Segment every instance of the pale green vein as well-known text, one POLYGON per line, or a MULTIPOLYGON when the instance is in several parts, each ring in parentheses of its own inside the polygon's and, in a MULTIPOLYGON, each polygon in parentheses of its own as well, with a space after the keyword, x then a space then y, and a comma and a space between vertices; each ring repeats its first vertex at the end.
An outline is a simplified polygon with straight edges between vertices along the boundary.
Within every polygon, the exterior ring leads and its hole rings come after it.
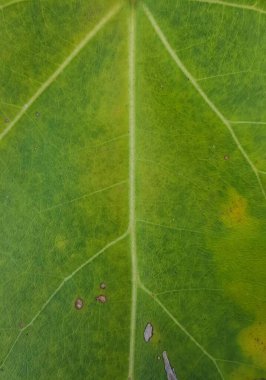
POLYGON ((128 378, 134 379, 135 346, 136 325, 137 305, 137 285, 138 273, 137 262, 136 239, 135 197, 135 135, 136 122, 135 107, 135 22, 135 11, 133 3, 132 5, 129 20, 129 79, 129 132, 129 145, 130 149, 129 156, 129 175, 130 179, 129 200, 129 228, 131 248, 130 246, 131 254, 131 279, 132 283, 131 306, 130 342, 129 349, 129 361, 128 378))
POLYGON ((1 104, 5 105, 19 109, 21 109, 21 106, 19 106, 15 104, 10 103, 2 101, 1 102, 0 100, 1 104))
POLYGON ((166 291, 159 292, 155 293, 156 296, 161 295, 169 294, 174 293, 191 292, 199 292, 203 291, 212 292, 219 292, 223 291, 223 289, 215 288, 182 288, 180 289, 174 289, 166 291))
POLYGON ((230 123, 209 98, 183 63, 178 56, 172 47, 151 13, 147 6, 143 5, 144 10, 146 15, 163 45, 168 52, 171 57, 179 68, 190 82, 199 94, 221 121, 225 125, 229 132, 236 145, 247 162, 251 168, 255 175, 262 193, 266 200, 266 193, 261 181, 258 170, 253 163, 245 150, 238 139, 230 123))
POLYGON ((84 262, 71 273, 61 281, 61 282, 55 290, 45 302, 27 325, 22 328, 16 338, 8 352, 2 362, 0 366, 0 370, 3 367, 6 361, 10 355, 19 339, 23 332, 33 325, 33 324, 37 319, 40 315, 47 307, 53 299, 59 292, 63 286, 85 267, 92 262, 101 255, 107 250, 116 244, 124 239, 128 236, 128 231, 125 232, 125 233, 107 244, 100 250, 84 262))
POLYGON ((199 231, 188 229, 184 227, 177 227, 169 226, 157 223, 154 223, 146 220, 138 219, 135 221, 138 223, 142 223, 146 224, 163 228, 176 231, 184 231, 194 233, 201 234, 201 232, 199 231))
POLYGON ((2 5, 0 5, 0 10, 2 10, 10 6, 15 5, 20 3, 29 2, 31 1, 29 0, 15 0, 8 2, 2 5))
POLYGON ((68 201, 62 202, 48 208, 41 210, 40 213, 43 213, 48 211, 53 210, 57 208, 65 206, 78 201, 83 200, 96 194, 101 193, 114 188, 122 185, 128 182, 128 180, 125 180, 118 182, 109 186, 96 190, 96 191, 85 194, 79 197, 74 198, 68 201))
POLYGON ((143 285, 143 283, 139 281, 139 287, 155 301, 161 308, 166 314, 185 335, 202 351, 205 356, 209 358, 216 368, 222 380, 225 380, 223 374, 220 369, 217 363, 215 358, 192 336, 188 331, 173 315, 159 299, 159 298, 143 285))
POLYGON ((7 135, 20 119, 21 119, 28 109, 44 92, 57 78, 73 60, 87 44, 90 41, 94 38, 97 34, 118 12, 122 6, 120 2, 110 10, 95 26, 80 42, 75 48, 50 77, 44 82, 30 99, 26 103, 21 110, 12 121, 8 126, 0 135, 0 141, 7 135))
POLYGON ((225 73, 219 74, 203 77, 197 78, 195 79, 197 82, 206 80, 213 79, 217 78, 222 77, 232 76, 245 73, 250 73, 250 71, 248 70, 241 70, 243 71, 238 71, 225 73))
POLYGON ((112 138, 111 138, 100 143, 95 145, 95 148, 98 148, 116 141, 122 139, 126 137, 130 134, 126 133, 112 138))
POLYGON ((214 4, 230 7, 235 8, 236 8, 258 12, 262 14, 266 14, 266 10, 264 10, 260 8, 258 8, 254 5, 240 4, 222 1, 223 0, 189 0, 192 1, 201 3, 214 4))
POLYGON ((230 120, 227 121, 231 124, 244 124, 259 125, 266 125, 266 122, 258 121, 238 120, 234 121, 230 120))
POLYGON ((237 365, 244 365, 248 367, 255 368, 260 370, 262 368, 255 365, 256 364, 242 362, 242 361, 229 360, 225 359, 216 358, 214 359, 218 362, 222 362, 229 363, 237 365))

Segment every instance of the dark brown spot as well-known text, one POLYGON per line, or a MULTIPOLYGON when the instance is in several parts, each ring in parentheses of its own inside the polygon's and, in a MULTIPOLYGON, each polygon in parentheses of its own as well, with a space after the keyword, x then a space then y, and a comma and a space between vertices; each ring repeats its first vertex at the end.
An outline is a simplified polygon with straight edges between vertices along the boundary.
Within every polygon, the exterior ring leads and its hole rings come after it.
POLYGON ((105 295, 100 295, 96 297, 96 301, 100 302, 101 303, 106 303, 107 300, 105 295))
POLYGON ((105 289, 106 288, 106 284, 102 282, 100 285, 101 290, 102 289, 105 289))
POLYGON ((82 309, 84 305, 84 301, 80 298, 77 298, 75 302, 75 308, 78 310, 82 309))

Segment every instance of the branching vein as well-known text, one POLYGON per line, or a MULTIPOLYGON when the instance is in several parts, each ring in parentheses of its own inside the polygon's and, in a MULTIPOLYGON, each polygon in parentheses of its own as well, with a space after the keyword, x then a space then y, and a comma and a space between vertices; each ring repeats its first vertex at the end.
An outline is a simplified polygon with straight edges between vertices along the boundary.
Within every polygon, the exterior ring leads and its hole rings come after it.
POLYGON ((15 5, 20 3, 29 2, 31 1, 29 0, 15 0, 8 2, 2 5, 0 5, 0 10, 2 10, 10 6, 15 5))
POLYGON ((262 14, 266 14, 266 10, 264 10, 260 8, 258 8, 254 5, 240 4, 222 1, 223 0, 189 0, 191 1, 203 3, 214 4, 225 6, 229 7, 236 8, 258 12, 262 14))
POLYGON ((61 281, 61 282, 55 290, 45 302, 27 325, 22 328, 16 338, 4 359, 3 360, 0 366, 0 368, 2 368, 16 345, 20 337, 26 329, 27 330, 30 326, 34 325, 33 324, 50 303, 53 299, 59 292, 63 286, 85 267, 92 262, 101 255, 108 249, 124 239, 128 236, 128 231, 125 232, 125 233, 107 244, 99 251, 88 259, 78 267, 71 273, 61 281))
POLYGON ((255 121, 241 120, 231 121, 233 120, 228 120, 230 124, 244 124, 259 125, 266 125, 266 122, 260 121, 255 121))
POLYGON ((106 191, 122 185, 128 182, 127 180, 123 180, 114 184, 97 190, 93 192, 87 193, 79 197, 74 198, 64 202, 59 203, 48 208, 41 210, 40 213, 42 213, 50 211, 70 204, 76 202, 80 201, 92 196, 106 191))
POLYGON ((23 116, 29 108, 44 92, 57 78, 64 70, 73 60, 87 44, 105 25, 110 19, 116 15, 121 8, 122 5, 120 3, 112 8, 99 22, 84 38, 75 48, 71 53, 61 64, 51 76, 47 80, 47 81, 42 84, 31 98, 27 102, 16 116, 10 123, 3 131, 0 135, 0 140, 2 140, 11 130, 16 124, 23 116))
POLYGON ((199 231, 194 230, 185 228, 186 227, 178 227, 165 225, 157 223, 152 222, 147 220, 137 219, 136 222, 159 227, 171 230, 178 231, 190 232, 192 233, 201 234, 201 232, 199 231))
POLYGON ((216 368, 222 380, 224 380, 224 378, 223 374, 220 369, 215 358, 210 354, 208 352, 186 329, 173 315, 159 299, 156 295, 155 295, 148 289, 139 281, 139 285, 141 289, 153 299, 161 308, 167 315, 178 327, 198 348, 202 351, 205 356, 209 358, 216 368))
POLYGON ((174 50, 169 43, 166 37, 157 23, 153 16, 151 12, 146 5, 143 5, 145 12, 155 31, 165 48, 176 64, 180 69, 203 99, 226 127, 231 135, 236 145, 256 176, 259 186, 264 197, 266 200, 266 193, 261 181, 258 170, 253 163, 245 150, 238 139, 230 123, 209 98, 198 83, 182 62, 174 50))

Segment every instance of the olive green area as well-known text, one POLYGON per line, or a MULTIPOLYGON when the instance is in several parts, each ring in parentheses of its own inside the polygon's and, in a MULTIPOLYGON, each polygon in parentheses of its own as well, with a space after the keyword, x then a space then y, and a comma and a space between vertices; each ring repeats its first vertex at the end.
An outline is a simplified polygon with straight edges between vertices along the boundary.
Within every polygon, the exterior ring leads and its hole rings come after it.
MULTIPOLYGON (((123 241, 105 251, 103 255, 90 263, 71 278, 54 297, 43 312, 42 307, 63 280, 74 272, 78 267, 112 241, 126 232, 128 225, 128 157, 127 98, 127 41, 124 34, 127 24, 126 11, 122 12, 100 31, 51 85, 34 103, 1 143, 1 340, 1 360, 7 353, 21 330, 41 311, 35 322, 22 333, 2 369, 1 379, 74 379, 78 373, 79 378, 105 378, 109 372, 115 379, 127 373, 128 332, 130 305, 124 297, 125 292, 130 299, 130 274, 128 240, 123 241), (84 301, 84 308, 78 312, 74 306, 77 297, 84 301), (108 302, 104 305, 96 301, 96 297, 105 292, 108 302), (100 282, 106 283, 106 290, 100 290, 100 282)), ((80 7, 75 1, 65 8, 64 3, 50 2, 47 18, 54 16, 53 26, 60 34, 63 22, 66 36, 74 32, 73 7, 77 7, 85 21, 77 33, 55 57, 52 52, 61 44, 51 29, 51 35, 43 34, 46 43, 37 44, 44 55, 54 60, 53 66, 48 67, 41 57, 32 56, 27 65, 28 75, 31 68, 41 71, 38 80, 44 82, 54 69, 56 60, 61 63, 73 49, 72 44, 84 36, 110 10, 105 3, 96 7, 92 3, 82 2, 80 7), (95 8, 95 12, 90 23, 90 12, 95 8)), ((21 14, 12 7, 5 9, 5 17, 17 18, 18 25, 22 13, 33 30, 28 30, 25 22, 23 39, 19 29, 13 28, 14 39, 17 32, 26 44, 35 44, 39 32, 35 33, 31 15, 41 18, 43 14, 33 5, 20 4, 21 14)), ((19 80, 5 76, 10 79, 1 99, 10 99, 4 96, 7 90, 14 104, 20 98, 26 100, 35 93, 36 87, 15 86, 19 80)), ((20 50, 24 49, 19 42, 13 56, 19 73, 20 67, 20 50)), ((31 47, 24 46, 25 57, 30 54, 31 47)), ((1 70, 6 71, 12 68, 4 64, 1 70)), ((7 48, 13 49, 8 39, 7 48)))
POLYGON ((264 1, 257 1, 256 9, 244 8, 255 3, 249 0, 220 3, 183 0, 145 0, 147 5, 170 45, 192 76, 225 118, 229 120, 238 140, 238 147, 226 126, 204 100, 168 53, 146 15, 141 1, 122 1, 122 7, 93 37, 26 110, 25 105, 86 37, 113 8, 117 1, 51 0, 8 1, 0 1, 0 135, 24 107, 25 111, 9 132, 0 141, 0 270, 1 274, 0 339, 0 380, 38 379, 80 379, 151 380, 167 379, 162 354, 165 350, 179 380, 256 380, 266 378, 266 294, 265 290, 266 244, 266 202, 259 181, 266 190, 266 9, 264 1), (129 226, 130 162, 133 158, 135 167, 136 238, 137 276, 136 332, 131 329, 132 293, 131 262, 132 238, 129 226), (136 15, 135 78, 135 155, 129 152, 133 136, 129 129, 130 94, 129 89, 129 21, 133 11, 136 15), (129 374, 129 350, 131 338, 135 335, 134 374, 129 374), (148 322, 153 325, 153 336, 147 344, 144 340, 143 333, 148 322), (239 148, 243 148, 257 171, 257 177, 239 148), (82 299, 83 307, 79 310, 74 306, 77 299, 82 299), (95 299, 100 295, 106 296, 104 304, 95 299))

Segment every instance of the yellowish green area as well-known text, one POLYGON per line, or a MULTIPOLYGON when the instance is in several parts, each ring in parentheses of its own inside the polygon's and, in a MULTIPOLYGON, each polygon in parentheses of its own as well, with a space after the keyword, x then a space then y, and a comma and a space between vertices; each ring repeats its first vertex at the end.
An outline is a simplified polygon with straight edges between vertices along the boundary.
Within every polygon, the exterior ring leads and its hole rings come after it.
POLYGON ((0 380, 88 379, 123 380, 128 379, 130 341, 135 337, 133 380, 166 380, 162 352, 166 352, 179 380, 261 380, 266 378, 266 200, 262 192, 266 187, 265 97, 266 85, 266 18, 264 1, 258 1, 255 9, 248 9, 254 2, 250 0, 234 1, 235 6, 212 2, 181 0, 146 0, 146 4, 172 49, 213 104, 230 124, 236 138, 178 66, 165 47, 145 14, 142 1, 122 1, 120 10, 102 25, 102 21, 117 4, 116 0, 76 0, 14 1, 0 0, 0 134, 12 125, 10 130, 0 141, 0 285, 0 380), (132 294, 132 242, 129 235, 129 191, 132 186, 132 163, 135 168, 136 238, 137 275, 148 292, 137 286, 136 331, 131 330, 132 294), (129 21, 134 9, 136 19, 135 50, 135 151, 130 157, 129 144, 134 136, 129 129, 129 113, 133 94, 129 92, 129 21), (73 53, 80 42, 96 29, 95 34, 54 79, 53 74, 73 53), (147 344, 142 335, 148 322, 153 326, 153 337, 147 344), (28 108, 27 103, 50 78, 51 82, 28 108), (105 304, 96 300, 100 295, 106 297, 105 304), (23 113, 13 126, 13 121, 22 109, 23 113), (82 302, 81 310, 77 308, 77 301, 82 302))

